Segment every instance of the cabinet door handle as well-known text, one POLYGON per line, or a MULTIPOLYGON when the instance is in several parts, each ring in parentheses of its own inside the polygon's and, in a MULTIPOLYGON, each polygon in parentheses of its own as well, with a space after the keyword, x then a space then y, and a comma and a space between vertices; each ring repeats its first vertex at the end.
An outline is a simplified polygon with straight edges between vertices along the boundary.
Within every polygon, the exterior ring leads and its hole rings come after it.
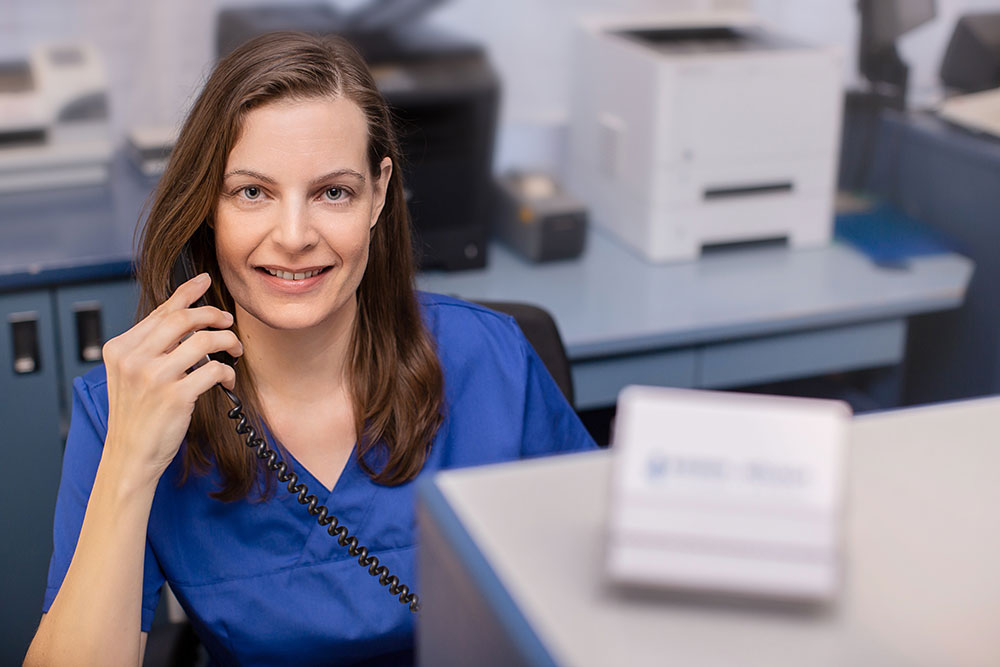
POLYGON ((77 337, 77 351, 79 360, 83 362, 99 362, 102 358, 102 349, 104 341, 102 330, 102 304, 97 301, 88 301, 74 304, 74 309, 77 337))
POLYGON ((38 313, 33 312, 11 313, 8 318, 11 329, 11 337, 13 344, 13 370, 15 374, 21 375, 40 372, 41 368, 40 348, 38 340, 38 313))

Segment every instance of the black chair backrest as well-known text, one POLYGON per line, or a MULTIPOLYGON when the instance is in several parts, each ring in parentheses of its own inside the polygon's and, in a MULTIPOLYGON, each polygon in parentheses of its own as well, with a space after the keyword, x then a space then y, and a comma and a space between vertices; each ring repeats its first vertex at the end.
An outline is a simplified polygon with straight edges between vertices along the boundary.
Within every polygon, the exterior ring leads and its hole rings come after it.
POLYGON ((525 303, 476 301, 481 305, 493 310, 510 315, 514 318, 570 404, 574 406, 574 394, 570 364, 559 331, 553 318, 547 311, 539 307, 525 303))

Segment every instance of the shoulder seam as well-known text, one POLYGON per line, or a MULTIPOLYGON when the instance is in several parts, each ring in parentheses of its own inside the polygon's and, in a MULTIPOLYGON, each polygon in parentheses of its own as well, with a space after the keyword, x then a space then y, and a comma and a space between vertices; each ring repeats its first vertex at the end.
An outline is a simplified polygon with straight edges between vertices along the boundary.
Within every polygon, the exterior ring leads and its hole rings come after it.
POLYGON ((425 303, 426 306, 440 307, 448 307, 461 309, 478 313, 498 319, 505 322, 513 322, 516 326, 516 320, 510 315, 490 309, 489 307, 476 302, 463 299, 460 297, 447 297, 447 295, 440 295, 425 293, 429 298, 425 303), (439 300, 437 296, 446 296, 448 300, 439 300))

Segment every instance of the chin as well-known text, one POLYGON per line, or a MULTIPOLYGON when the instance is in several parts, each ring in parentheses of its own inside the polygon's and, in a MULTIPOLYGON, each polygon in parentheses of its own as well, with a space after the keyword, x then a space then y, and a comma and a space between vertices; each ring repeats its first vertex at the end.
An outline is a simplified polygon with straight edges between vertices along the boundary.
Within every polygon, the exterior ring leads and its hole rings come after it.
POLYGON ((285 312, 270 312, 265 315, 259 315, 251 312, 258 321, 272 329, 287 331, 305 330, 314 328, 329 320, 328 314, 324 317, 317 313, 299 312, 292 310, 285 312))
POLYGON ((284 331, 292 331, 307 330, 333 323, 338 313, 344 310, 345 304, 322 304, 326 307, 318 307, 319 304, 249 304, 249 308, 241 303, 241 308, 249 315, 262 324, 272 329, 284 331))
POLYGON ((312 329, 322 324, 323 320, 312 318, 294 318, 280 319, 273 317, 269 318, 256 318, 263 324, 271 329, 285 331, 300 331, 312 329))

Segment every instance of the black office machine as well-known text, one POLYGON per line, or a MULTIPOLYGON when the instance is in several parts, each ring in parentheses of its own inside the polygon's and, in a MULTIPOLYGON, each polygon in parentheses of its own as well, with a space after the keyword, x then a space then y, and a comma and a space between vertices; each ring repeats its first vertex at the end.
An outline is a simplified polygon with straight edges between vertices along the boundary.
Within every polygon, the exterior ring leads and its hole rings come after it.
POLYGON ((425 0, 398 2, 383 0, 346 14, 326 5, 274 6, 226 9, 218 13, 217 52, 220 57, 252 37, 275 30, 299 30, 316 34, 340 34, 352 41, 371 66, 378 86, 398 120, 407 199, 415 230, 418 259, 422 268, 466 269, 485 266, 487 257, 487 244, 493 200, 492 163, 500 83, 481 46, 413 22, 414 18, 438 2, 425 0))
POLYGON ((940 72, 942 82, 951 89, 965 93, 971 93, 1000 87, 1000 12, 994 11, 963 15, 958 19, 945 53, 940 72))
POLYGON ((498 180, 497 215, 495 229, 496 235, 515 251, 530 260, 540 262, 573 258, 579 256, 584 249, 587 225, 587 217, 585 207, 562 188, 548 175, 541 173, 517 173, 507 173, 498 180))

